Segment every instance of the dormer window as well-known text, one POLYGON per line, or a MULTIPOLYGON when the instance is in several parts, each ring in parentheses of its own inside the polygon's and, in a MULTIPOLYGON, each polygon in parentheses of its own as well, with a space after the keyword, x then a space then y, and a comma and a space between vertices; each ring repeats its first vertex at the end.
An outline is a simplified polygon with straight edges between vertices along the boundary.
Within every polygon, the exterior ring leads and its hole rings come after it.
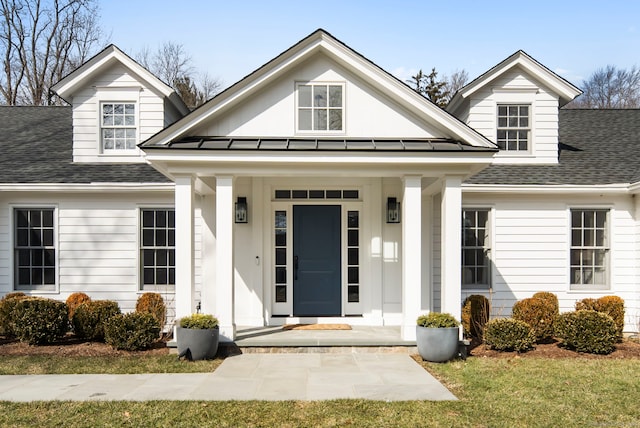
POLYGON ((530 130, 530 121, 529 117, 530 111, 530 105, 513 105, 498 105, 497 124, 497 144, 501 151, 514 152, 521 152, 529 150, 530 130))
POLYGON ((311 131, 343 131, 343 123, 344 101, 343 92, 344 86, 341 84, 299 84, 297 87, 297 104, 298 109, 297 122, 297 129, 302 132, 311 131))
POLYGON ((101 104, 101 127, 102 149, 103 153, 111 153, 129 150, 135 150, 137 142, 136 113, 136 103, 124 103, 106 102, 101 104))

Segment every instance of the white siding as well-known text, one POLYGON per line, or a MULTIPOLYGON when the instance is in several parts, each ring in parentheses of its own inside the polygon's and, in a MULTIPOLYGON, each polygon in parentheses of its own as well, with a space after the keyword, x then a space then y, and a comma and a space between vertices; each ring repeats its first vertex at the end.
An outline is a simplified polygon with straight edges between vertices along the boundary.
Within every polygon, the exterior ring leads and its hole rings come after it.
POLYGON ((493 292, 478 293, 471 291, 463 291, 463 298, 471 294, 483 294, 491 299, 493 316, 508 316, 515 301, 532 296, 535 292, 546 291, 554 293, 558 296, 561 311, 570 311, 574 309, 575 302, 587 297, 597 297, 616 294, 625 300, 627 308, 627 331, 636 330, 638 299, 636 265, 636 227, 633 215, 633 203, 630 197, 557 197, 474 195, 464 195, 463 204, 468 205, 486 206, 488 200, 494 209, 492 255, 492 274, 493 292), (571 207, 606 208, 611 209, 610 224, 610 289, 595 291, 577 291, 569 289, 570 211, 571 207))
POLYGON ((344 132, 339 134, 350 137, 379 138, 389 137, 394 138, 401 136, 405 138, 418 137, 435 137, 442 136, 436 124, 425 123, 417 119, 408 111, 401 108, 390 99, 345 69, 320 54, 265 87, 250 100, 220 116, 211 117, 207 123, 192 132, 193 135, 284 137, 306 134, 297 134, 295 121, 296 113, 295 86, 297 82, 318 81, 345 83, 344 96, 345 107, 343 120, 344 132))
MULTIPOLYGON (((13 243, 11 222, 12 208, 23 206, 57 206, 58 291, 51 293, 41 293, 46 297, 64 300, 73 292, 85 292, 93 299, 107 299, 116 301, 123 312, 132 311, 139 296, 139 211, 140 207, 157 207, 174 206, 173 194, 151 196, 124 194, 92 195, 88 194, 75 196, 52 194, 15 198, 5 195, 0 201, 0 295, 12 291, 13 285, 11 262, 13 243)), ((196 287, 200 290, 201 252, 199 206, 196 211, 195 245, 196 287)), ((159 290, 168 306, 168 317, 170 322, 174 314, 174 291, 159 290)))
POLYGON ((132 73, 125 67, 119 64, 108 68, 95 79, 87 84, 86 88, 77 92, 72 99, 73 111, 73 158, 75 162, 144 162, 138 151, 132 155, 120 156, 102 155, 100 145, 100 102, 105 101, 135 102, 137 110, 139 142, 144 141, 178 118, 178 114, 173 108, 165 113, 165 100, 157 91, 143 84, 143 80, 132 73))
POLYGON ((517 103, 530 104, 532 118, 531 139, 532 143, 530 153, 503 153, 496 156, 494 162, 499 163, 557 163, 558 125, 558 98, 550 91, 516 69, 509 72, 489 83, 471 97, 468 111, 463 111, 461 117, 465 119, 467 124, 485 136, 492 141, 496 142, 497 114, 497 105, 501 103, 517 103))

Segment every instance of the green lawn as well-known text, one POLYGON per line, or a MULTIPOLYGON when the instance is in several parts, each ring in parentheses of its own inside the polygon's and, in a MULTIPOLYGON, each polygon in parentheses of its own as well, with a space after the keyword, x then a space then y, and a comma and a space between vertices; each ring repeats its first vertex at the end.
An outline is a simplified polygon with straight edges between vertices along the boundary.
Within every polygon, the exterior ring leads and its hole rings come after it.
MULTIPOLYGON (((530 358, 497 359, 487 358, 471 358, 466 361, 458 361, 445 364, 423 364, 426 368, 439 378, 461 399, 457 402, 406 402, 392 403, 357 400, 345 400, 313 402, 83 402, 0 403, 0 426, 91 426, 158 426, 275 427, 352 426, 397 427, 525 427, 532 426, 555 427, 640 427, 640 360, 571 359, 553 360, 530 358)), ((181 362, 180 366, 195 367, 189 363, 181 362)), ((6 370, 3 356, 0 365, 6 370)), ((173 363, 168 361, 167 371, 173 363)))

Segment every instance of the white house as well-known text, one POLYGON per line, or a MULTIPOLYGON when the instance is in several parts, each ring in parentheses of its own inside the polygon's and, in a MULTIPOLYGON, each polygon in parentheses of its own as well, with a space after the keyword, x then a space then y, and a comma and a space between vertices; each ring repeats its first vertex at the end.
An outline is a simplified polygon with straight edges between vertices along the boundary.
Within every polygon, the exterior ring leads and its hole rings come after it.
POLYGON ((131 310, 140 292, 160 291, 178 317, 200 310, 219 316, 223 338, 234 340, 237 326, 260 326, 299 322, 344 322, 356 325, 401 325, 403 338, 412 340, 417 315, 437 309, 460 316, 461 302, 470 293, 491 297, 494 314, 508 315, 514 302, 541 290, 557 293, 562 310, 571 310, 576 300, 615 293, 626 301, 626 331, 637 331, 640 312, 638 215, 640 110, 559 110, 581 91, 520 50, 460 90, 444 111, 322 29, 316 31, 191 113, 173 90, 112 45, 52 87, 72 107, 0 107, 2 159, 0 173, 0 295, 16 290, 63 299, 75 291, 118 301, 123 310, 131 310))

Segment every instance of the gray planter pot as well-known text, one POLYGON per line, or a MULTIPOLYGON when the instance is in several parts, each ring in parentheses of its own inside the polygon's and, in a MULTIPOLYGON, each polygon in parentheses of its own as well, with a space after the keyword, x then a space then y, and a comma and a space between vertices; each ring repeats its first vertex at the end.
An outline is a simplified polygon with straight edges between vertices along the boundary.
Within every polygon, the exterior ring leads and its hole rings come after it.
POLYGON ((219 340, 219 328, 209 329, 190 329, 177 326, 176 335, 177 345, 179 357, 185 357, 190 360, 214 359, 217 352, 219 340))
POLYGON ((420 326, 416 326, 416 339, 418 351, 423 360, 434 362, 445 362, 454 358, 458 355, 459 345, 459 327, 441 328, 429 328, 420 326))

